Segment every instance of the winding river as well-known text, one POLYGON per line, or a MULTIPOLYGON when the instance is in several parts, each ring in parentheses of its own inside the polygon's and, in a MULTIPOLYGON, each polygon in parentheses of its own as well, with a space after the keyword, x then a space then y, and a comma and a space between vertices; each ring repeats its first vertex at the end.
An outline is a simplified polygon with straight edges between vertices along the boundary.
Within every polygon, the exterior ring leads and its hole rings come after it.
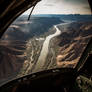
POLYGON ((43 44, 42 51, 41 49, 40 55, 34 69, 33 68, 33 72, 37 72, 42 70, 44 67, 44 63, 45 65, 46 60, 49 50, 49 46, 50 40, 54 37, 59 36, 61 34, 61 30, 58 30, 60 29, 56 26, 60 25, 61 26, 69 24, 70 23, 61 23, 63 24, 54 25, 54 27, 56 30, 56 32, 55 33, 48 36, 46 38, 43 44))

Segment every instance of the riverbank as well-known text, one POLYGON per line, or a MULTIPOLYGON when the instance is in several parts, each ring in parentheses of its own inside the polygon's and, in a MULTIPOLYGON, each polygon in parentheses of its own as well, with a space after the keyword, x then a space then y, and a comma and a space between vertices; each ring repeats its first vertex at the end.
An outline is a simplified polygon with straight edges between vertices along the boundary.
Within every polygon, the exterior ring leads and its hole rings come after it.
POLYGON ((55 33, 48 36, 46 38, 43 44, 43 46, 39 57, 34 69, 33 68, 33 72, 37 72, 40 71, 45 70, 45 66, 46 62, 48 63, 48 61, 46 61, 47 56, 49 51, 49 44, 51 39, 55 37, 60 35, 61 34, 61 30, 58 30, 60 29, 56 26, 61 25, 61 26, 66 25, 70 23, 61 23, 63 24, 54 25, 54 27, 56 30, 56 32, 55 33))

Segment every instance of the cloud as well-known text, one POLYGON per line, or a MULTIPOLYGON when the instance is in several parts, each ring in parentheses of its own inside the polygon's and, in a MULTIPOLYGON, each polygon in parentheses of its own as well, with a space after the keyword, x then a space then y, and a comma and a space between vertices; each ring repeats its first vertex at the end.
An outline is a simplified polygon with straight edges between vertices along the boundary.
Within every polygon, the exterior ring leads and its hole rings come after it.
POLYGON ((87 6, 82 7, 87 10, 90 10, 90 8, 91 7, 87 6))
POLYGON ((43 4, 46 6, 54 6, 54 4, 43 4))
MULTIPOLYGON (((84 3, 82 4, 89 2, 86 0, 48 0, 50 1, 47 0, 47 4, 48 2, 57 3, 63 3, 61 2, 70 3, 84 3)), ((43 1, 44 1, 45 0, 43 0, 43 1)))
POLYGON ((87 2, 87 0, 62 0, 65 2, 76 3, 83 3, 83 4, 87 2))
MULTIPOLYGON (((33 12, 33 14, 78 14, 76 13, 81 14, 90 14, 91 13, 88 2, 87 0, 43 0, 37 4, 33 12)), ((29 14, 29 10, 28 12, 25 14, 29 14)))

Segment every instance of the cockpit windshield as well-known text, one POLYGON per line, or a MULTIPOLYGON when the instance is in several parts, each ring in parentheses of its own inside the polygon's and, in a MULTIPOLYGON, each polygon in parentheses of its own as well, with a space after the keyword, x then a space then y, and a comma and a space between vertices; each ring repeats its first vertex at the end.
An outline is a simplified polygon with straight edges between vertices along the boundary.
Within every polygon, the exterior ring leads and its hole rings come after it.
POLYGON ((12 79, 13 79, 26 75, 34 73, 41 71, 50 69, 66 67, 67 68, 69 67, 74 68, 78 62, 85 48, 89 41, 89 40, 92 36, 92 20, 91 11, 88 3, 87 0, 41 0, 35 7, 29 20, 28 21, 28 17, 30 13, 32 8, 26 11, 13 22, 8 28, 2 37, 0 41, 0 84, 1 84, 12 79))

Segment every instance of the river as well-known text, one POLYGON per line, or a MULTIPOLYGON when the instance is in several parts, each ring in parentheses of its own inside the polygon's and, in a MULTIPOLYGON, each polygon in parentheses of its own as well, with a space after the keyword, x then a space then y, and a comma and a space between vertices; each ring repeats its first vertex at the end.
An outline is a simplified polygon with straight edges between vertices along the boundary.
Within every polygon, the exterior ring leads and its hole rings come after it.
POLYGON ((56 32, 55 33, 48 36, 46 38, 43 44, 42 49, 40 53, 40 55, 34 69, 33 68, 33 72, 37 72, 43 70, 44 70, 44 65, 46 61, 47 56, 49 51, 49 46, 50 40, 54 37, 59 36, 61 34, 61 30, 58 30, 60 29, 56 26, 60 25, 61 26, 69 24, 70 23, 61 23, 63 24, 54 25, 54 27, 56 30, 56 32))

